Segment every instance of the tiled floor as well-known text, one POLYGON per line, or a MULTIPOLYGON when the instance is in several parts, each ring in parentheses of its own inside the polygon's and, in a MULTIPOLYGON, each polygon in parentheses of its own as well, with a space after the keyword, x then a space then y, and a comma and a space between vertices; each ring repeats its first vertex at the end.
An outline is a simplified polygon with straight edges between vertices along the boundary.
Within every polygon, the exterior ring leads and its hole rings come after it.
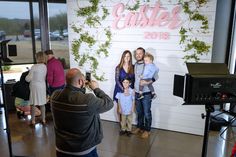
MULTIPOLYGON (((163 130, 153 129, 150 138, 145 140, 133 135, 131 137, 123 136, 119 136, 119 128, 118 124, 113 122, 103 121, 104 138, 102 142, 98 147, 98 152, 100 157, 201 157, 202 141, 204 137, 163 130)), ((22 155, 30 157, 55 157, 55 153, 53 125, 50 113, 49 112, 47 116, 48 122, 46 126, 42 126, 42 125, 38 123, 34 129, 28 126, 29 121, 28 119, 22 120, 18 120, 15 113, 10 113, 9 118, 12 141, 13 154, 18 156, 22 155)), ((229 157, 230 152, 234 143, 233 134, 230 130, 228 133, 223 135, 227 140, 222 139, 219 135, 219 132, 211 132, 210 133, 208 145, 208 157, 229 157)), ((5 128, 3 115, 1 115, 0 122, 0 157, 9 157, 8 150, 6 131, 2 130, 5 128)))

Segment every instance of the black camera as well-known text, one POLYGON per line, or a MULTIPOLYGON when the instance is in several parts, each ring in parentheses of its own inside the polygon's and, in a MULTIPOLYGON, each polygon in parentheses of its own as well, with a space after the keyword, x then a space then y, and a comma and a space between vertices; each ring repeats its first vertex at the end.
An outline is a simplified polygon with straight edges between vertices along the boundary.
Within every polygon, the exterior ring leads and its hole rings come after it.
POLYGON ((85 77, 86 75, 86 79, 89 83, 91 80, 91 73, 90 72, 86 72, 86 73, 85 77))

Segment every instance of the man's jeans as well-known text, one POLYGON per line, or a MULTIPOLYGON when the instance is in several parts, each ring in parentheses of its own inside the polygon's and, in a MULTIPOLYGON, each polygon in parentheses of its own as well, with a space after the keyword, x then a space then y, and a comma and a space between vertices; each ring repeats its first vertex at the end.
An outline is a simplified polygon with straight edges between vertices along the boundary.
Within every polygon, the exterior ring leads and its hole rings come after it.
POLYGON ((89 153, 88 154, 79 156, 75 155, 71 155, 59 152, 58 151, 56 152, 57 156, 58 157, 98 157, 97 150, 96 148, 89 153))
POLYGON ((137 128, 144 130, 149 132, 151 129, 152 119, 151 108, 152 96, 151 92, 146 92, 148 93, 143 93, 144 98, 140 99, 140 100, 138 99, 139 95, 139 93, 135 93, 135 99, 137 115, 137 128))

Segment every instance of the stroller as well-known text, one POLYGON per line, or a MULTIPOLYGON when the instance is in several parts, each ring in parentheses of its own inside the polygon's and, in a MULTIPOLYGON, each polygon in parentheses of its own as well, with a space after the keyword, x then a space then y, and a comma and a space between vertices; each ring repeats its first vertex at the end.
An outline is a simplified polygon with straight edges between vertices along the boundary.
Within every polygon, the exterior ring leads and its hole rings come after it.
MULTIPOLYGON (((20 119, 26 117, 28 115, 30 115, 30 108, 29 99, 30 93, 29 84, 25 79, 29 72, 30 71, 25 71, 27 72, 23 72, 20 78, 20 80, 15 83, 12 89, 12 96, 16 97, 15 98, 15 104, 17 112, 17 117, 20 119)), ((36 107, 35 108, 35 115, 37 116, 41 115, 41 114, 40 110, 36 107)))

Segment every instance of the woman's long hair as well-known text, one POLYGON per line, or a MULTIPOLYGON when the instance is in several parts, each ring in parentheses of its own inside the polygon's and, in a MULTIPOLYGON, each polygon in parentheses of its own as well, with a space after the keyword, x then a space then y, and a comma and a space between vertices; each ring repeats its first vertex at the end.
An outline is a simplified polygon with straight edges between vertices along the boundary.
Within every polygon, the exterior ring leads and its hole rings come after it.
POLYGON ((128 65, 128 74, 133 74, 134 72, 133 66, 132 63, 132 55, 130 51, 129 50, 125 50, 122 55, 121 60, 120 58, 120 62, 117 67, 120 69, 124 68, 123 67, 125 55, 128 54, 130 55, 130 59, 128 65))

